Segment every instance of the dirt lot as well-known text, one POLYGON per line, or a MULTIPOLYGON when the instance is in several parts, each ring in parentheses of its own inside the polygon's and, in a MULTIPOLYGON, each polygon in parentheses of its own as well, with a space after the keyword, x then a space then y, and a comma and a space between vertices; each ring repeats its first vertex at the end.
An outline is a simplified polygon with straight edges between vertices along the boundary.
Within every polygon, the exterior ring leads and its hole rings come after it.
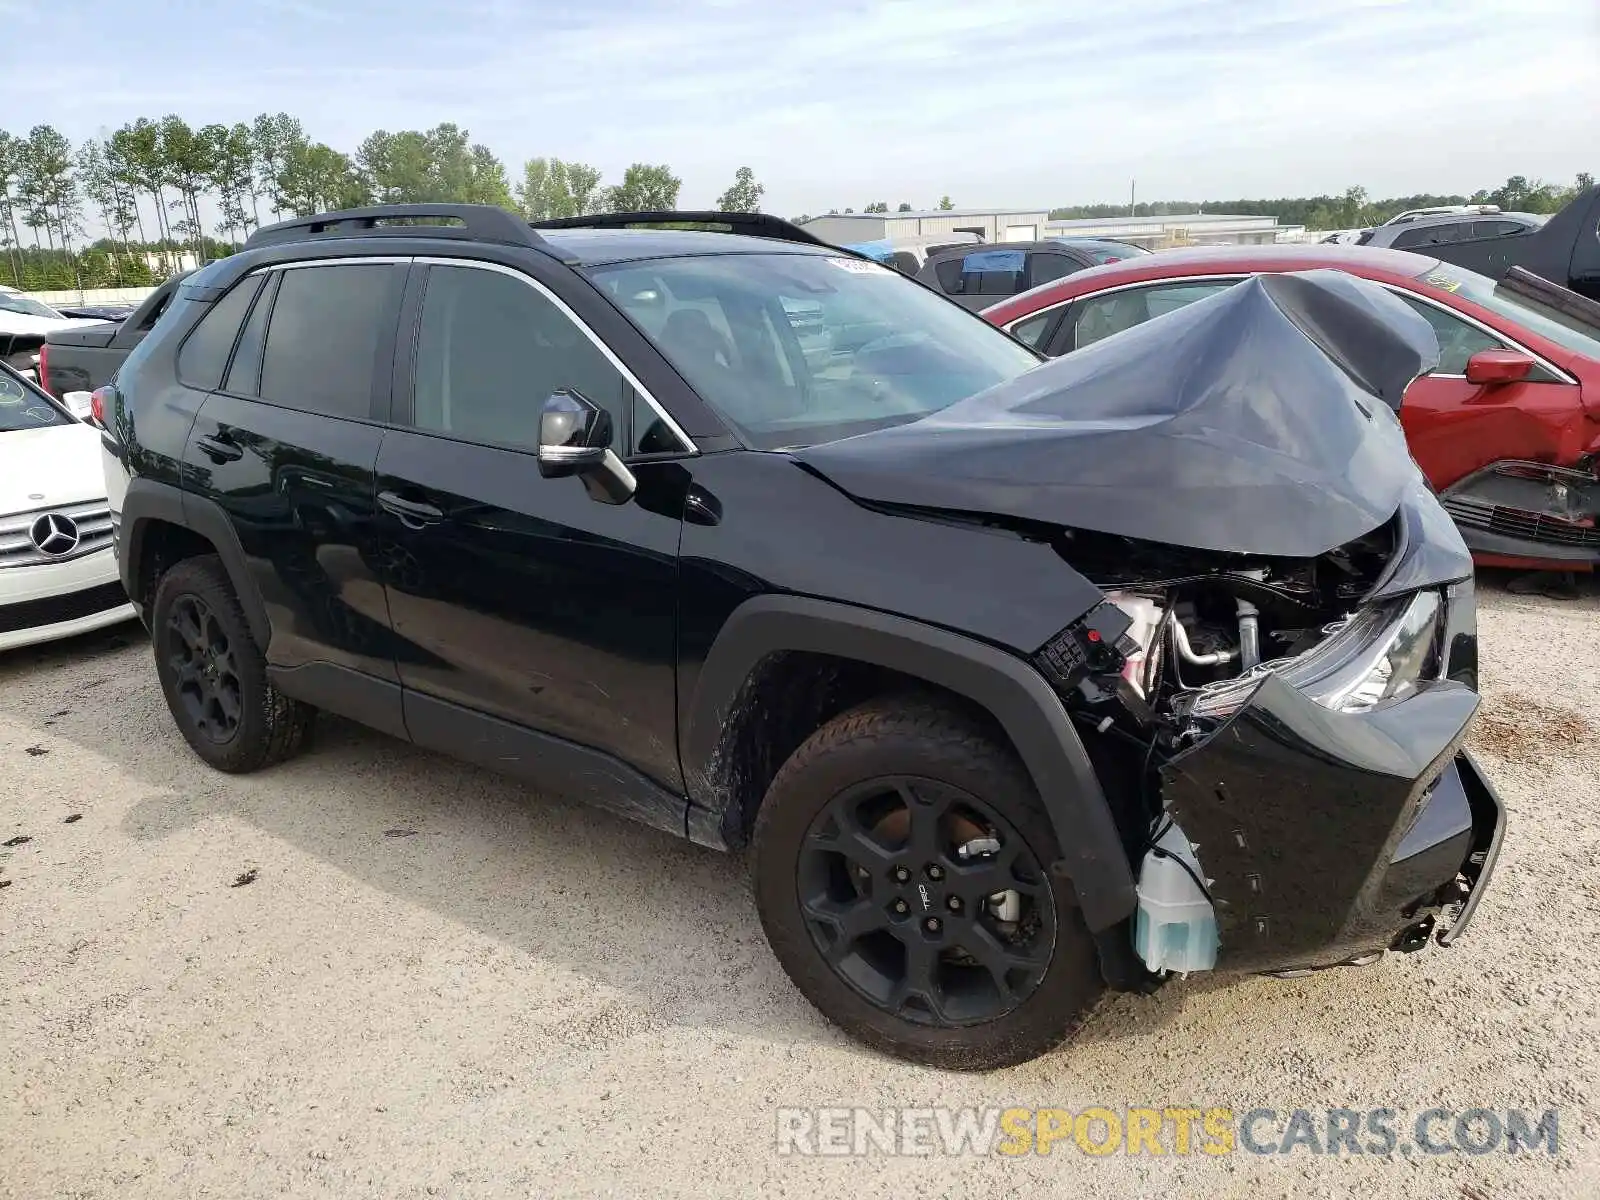
POLYGON ((1018 1069, 981 1077, 947 1075, 886 1060, 849 1044, 800 999, 765 948, 739 861, 555 800, 338 721, 324 723, 314 753, 255 778, 210 773, 182 745, 160 699, 143 636, 126 630, 0 658, 0 839, 31 838, 0 853, 0 1078, 0 1195, 15 1197, 753 1195, 1211 1195, 1504 1197, 1600 1195, 1596 1086, 1600 1075, 1600 748, 1600 599, 1563 604, 1490 589, 1483 599, 1486 709, 1474 741, 1512 810, 1510 839, 1477 926, 1458 946, 1294 981, 1190 979, 1151 997, 1108 1001, 1075 1046, 1018 1069), (823 1159, 776 1154, 778 1106, 1131 1105, 1255 1108, 1560 1109, 1560 1153, 1353 1157, 1310 1154, 1089 1158, 1067 1142, 1045 1157, 823 1159))

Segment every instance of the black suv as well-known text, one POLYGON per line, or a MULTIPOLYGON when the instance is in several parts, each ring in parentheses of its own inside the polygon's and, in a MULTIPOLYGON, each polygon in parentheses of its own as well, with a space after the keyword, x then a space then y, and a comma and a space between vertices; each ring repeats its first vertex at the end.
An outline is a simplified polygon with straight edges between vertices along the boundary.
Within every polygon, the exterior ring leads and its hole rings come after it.
POLYGON ((1353 962, 1459 935, 1482 893, 1504 829, 1501 804, 1460 745, 1478 703, 1470 557, 1411 462, 1391 406, 1438 353, 1428 326, 1381 290, 1333 273, 1261 277, 1052 364, 920 284, 770 218, 705 214, 596 217, 532 227, 495 208, 411 205, 335 213, 261 229, 240 252, 185 279, 171 308, 99 397, 122 580, 152 631, 157 672, 177 724, 196 753, 222 771, 254 771, 299 750, 320 708, 719 848, 751 847, 757 903, 775 954, 798 986, 829 1017, 870 1044, 930 1063, 978 1069, 1028 1059, 1068 1036, 1106 988, 1139 990, 1191 969, 1282 971, 1353 962))

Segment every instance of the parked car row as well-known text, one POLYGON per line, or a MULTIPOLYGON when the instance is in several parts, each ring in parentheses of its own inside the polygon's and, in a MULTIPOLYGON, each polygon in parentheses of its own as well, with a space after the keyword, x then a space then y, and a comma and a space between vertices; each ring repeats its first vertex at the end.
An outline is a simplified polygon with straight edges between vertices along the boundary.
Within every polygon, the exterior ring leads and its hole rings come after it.
MULTIPOLYGON (((1070 1036, 1103 990, 1146 990, 1188 970, 1292 971, 1352 963, 1459 937, 1481 901, 1505 831, 1503 805, 1461 743, 1478 706, 1472 558, 1406 449, 1402 400, 1439 366, 1437 326, 1389 287, 1320 266, 1262 273, 1053 360, 900 273, 762 215, 715 214, 720 232, 680 227, 705 214, 625 214, 526 224, 498 209, 431 204, 325 214, 259 230, 242 252, 187 277, 94 402, 121 585, 151 632, 156 674, 178 729, 197 755, 223 771, 251 771, 296 753, 321 709, 718 847, 751 848, 757 906, 776 957, 821 1012, 869 1044, 928 1063, 978 1069, 1026 1060, 1070 1036)), ((1049 284, 1162 262, 1146 255, 1049 284)))
POLYGON ((29 379, 36 379, 40 351, 50 333, 96 324, 95 320, 70 317, 35 298, 10 287, 0 286, 0 364, 8 366, 29 379))

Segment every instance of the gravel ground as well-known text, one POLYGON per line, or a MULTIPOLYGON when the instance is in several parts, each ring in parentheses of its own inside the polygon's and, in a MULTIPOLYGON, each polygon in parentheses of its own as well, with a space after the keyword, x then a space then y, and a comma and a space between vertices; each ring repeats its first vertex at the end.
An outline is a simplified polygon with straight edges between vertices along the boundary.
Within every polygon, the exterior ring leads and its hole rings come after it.
POLYGON ((337 720, 323 724, 314 753, 256 777, 212 774, 180 742, 158 693, 145 639, 127 630, 7 655, 0 663, 0 836, 32 839, 0 852, 0 1032, 0 1195, 21 1197, 732 1195, 1129 1195, 1506 1197, 1600 1195, 1595 1079, 1600 1076, 1599 955, 1600 723, 1600 597, 1569 604, 1510 596, 1488 582, 1481 599, 1486 707, 1474 743, 1511 809, 1511 832, 1488 900, 1460 945, 1297 980, 1191 978, 1150 997, 1110 999, 1072 1048, 988 1077, 944 1074, 883 1059, 848 1042, 803 1003, 765 947, 740 862, 521 788, 337 720), (1145 1104, 1235 1108, 1560 1109, 1560 1153, 1418 1156, 1084 1156, 1069 1141, 1046 1157, 780 1157, 775 1132, 779 1105, 1123 1107, 1145 1104))

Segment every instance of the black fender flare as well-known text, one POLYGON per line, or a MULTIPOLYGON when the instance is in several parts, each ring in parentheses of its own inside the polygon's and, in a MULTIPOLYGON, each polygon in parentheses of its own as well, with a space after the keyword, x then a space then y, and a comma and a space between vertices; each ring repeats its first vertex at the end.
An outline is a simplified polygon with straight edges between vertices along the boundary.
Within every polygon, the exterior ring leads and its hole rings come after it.
POLYGON ((686 717, 683 747, 685 777, 705 781, 717 754, 722 731, 752 671, 771 654, 785 651, 827 654, 885 667, 945 688, 981 706, 1005 728, 1033 781, 1056 831, 1064 857, 1052 870, 1069 878, 1089 929, 1098 934, 1130 916, 1138 904, 1134 881, 1111 810, 1089 756, 1057 693, 1029 663, 990 645, 910 619, 839 603, 788 595, 762 595, 747 600, 730 615, 705 658, 686 717))
POLYGON ((211 544, 221 560, 238 597, 254 640, 265 650, 269 643, 271 629, 263 599, 253 584, 244 549, 227 514, 215 501, 185 491, 171 484, 137 477, 129 482, 122 504, 120 524, 119 570, 126 592, 148 621, 148 605, 153 598, 140 594, 145 537, 153 521, 161 521, 189 530, 211 544))

